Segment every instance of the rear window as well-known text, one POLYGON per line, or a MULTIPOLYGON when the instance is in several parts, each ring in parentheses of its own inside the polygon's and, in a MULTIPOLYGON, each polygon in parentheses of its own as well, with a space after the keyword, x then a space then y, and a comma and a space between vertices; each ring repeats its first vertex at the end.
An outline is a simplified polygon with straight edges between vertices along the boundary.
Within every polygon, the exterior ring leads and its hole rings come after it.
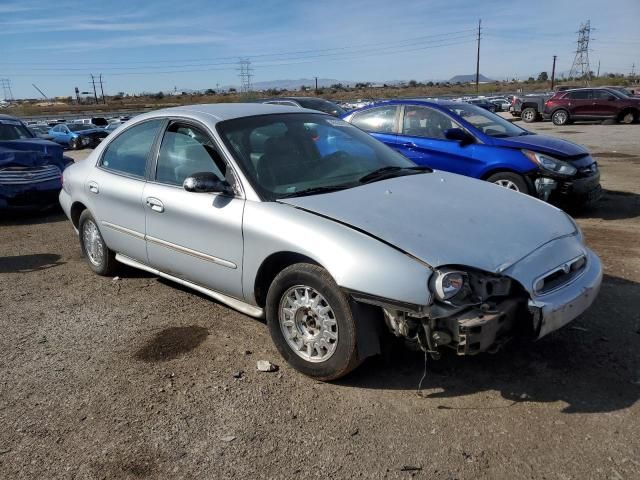
POLYGON ((18 120, 4 119, 0 121, 0 141, 6 141, 24 139, 29 138, 33 138, 33 136, 29 130, 18 120))

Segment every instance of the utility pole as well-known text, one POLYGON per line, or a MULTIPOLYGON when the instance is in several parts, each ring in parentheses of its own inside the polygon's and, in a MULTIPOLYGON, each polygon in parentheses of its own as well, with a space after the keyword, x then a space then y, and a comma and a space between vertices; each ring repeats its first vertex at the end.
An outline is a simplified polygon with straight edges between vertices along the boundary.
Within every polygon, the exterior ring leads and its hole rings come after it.
POLYGON ((102 74, 100 74, 99 77, 100 86, 102 98, 103 104, 106 104, 106 100, 104 94, 102 76, 102 74))
POLYGON ((1 79, 0 80, 0 85, 2 86, 4 98, 6 100, 14 100, 14 99, 11 88, 11 80, 7 78, 3 78, 1 79))
POLYGON ((315 78, 315 92, 317 95, 318 91, 318 78, 317 76, 313 78, 315 78))
POLYGON ((239 65, 239 74, 241 85, 241 93, 249 93, 251 90, 251 77, 253 76, 250 71, 254 70, 250 67, 251 61, 247 58, 240 58, 238 63, 239 65))
POLYGON ((599 78, 600 76, 600 60, 598 60, 598 62, 597 73, 596 78, 599 78))
POLYGON ((555 72, 557 55, 554 55, 553 58, 553 62, 551 78, 551 90, 553 91, 555 83, 555 72))
POLYGON ((631 69, 630 76, 629 74, 632 84, 635 80, 635 63, 633 63, 631 69))
POLYGON ((481 30, 481 19, 479 19, 478 27, 477 46, 477 52, 476 73, 476 77, 475 81, 476 89, 476 94, 479 93, 479 74, 480 56, 480 52, 481 30))
POLYGON ((98 104, 97 91, 96 92, 95 78, 93 74, 90 74, 93 87, 94 94, 95 104, 98 104))

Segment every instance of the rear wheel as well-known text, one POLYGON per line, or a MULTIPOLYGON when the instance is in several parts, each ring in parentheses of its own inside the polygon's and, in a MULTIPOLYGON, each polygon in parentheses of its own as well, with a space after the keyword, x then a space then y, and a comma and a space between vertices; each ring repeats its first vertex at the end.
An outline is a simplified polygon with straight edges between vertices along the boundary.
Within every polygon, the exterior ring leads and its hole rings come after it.
POLYGON ((536 121, 538 115, 536 109, 532 108, 533 107, 528 107, 523 110, 522 109, 521 116, 522 120, 527 123, 531 123, 536 121))
POLYGON ((508 189, 511 190, 527 194, 529 193, 529 189, 525 180, 521 175, 511 172, 499 172, 492 175, 487 179, 487 181, 508 189))
POLYGON ((631 110, 622 111, 619 117, 619 122, 625 124, 630 124, 634 123, 637 119, 638 115, 638 113, 631 110))
POLYGON ((553 124, 560 126, 568 124, 570 119, 569 114, 566 110, 556 110, 552 115, 552 120, 553 124))
POLYGON ((285 360, 298 371, 320 380, 332 380, 342 377, 358 366, 360 362, 357 347, 357 321, 354 317, 346 297, 326 270, 319 266, 305 263, 299 263, 288 267, 278 274, 269 288, 266 303, 266 313, 268 326, 274 343, 285 360))
POLYGON ((88 210, 84 210, 80 216, 79 221, 79 233, 82 252, 86 258, 91 269, 96 273, 103 276, 110 276, 115 270, 116 266, 115 253, 107 247, 98 228, 97 223, 91 214, 88 210))
POLYGON ((69 142, 69 149, 74 150, 75 150, 79 149, 80 143, 78 138, 72 138, 69 142))

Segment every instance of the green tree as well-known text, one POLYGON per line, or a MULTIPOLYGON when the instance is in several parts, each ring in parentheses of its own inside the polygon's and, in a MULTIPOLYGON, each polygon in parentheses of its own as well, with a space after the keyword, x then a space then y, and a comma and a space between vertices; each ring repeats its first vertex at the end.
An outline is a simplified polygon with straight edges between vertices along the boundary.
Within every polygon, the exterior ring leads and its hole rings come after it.
POLYGON ((549 80, 548 74, 545 70, 538 75, 537 81, 540 82, 545 82, 549 80))

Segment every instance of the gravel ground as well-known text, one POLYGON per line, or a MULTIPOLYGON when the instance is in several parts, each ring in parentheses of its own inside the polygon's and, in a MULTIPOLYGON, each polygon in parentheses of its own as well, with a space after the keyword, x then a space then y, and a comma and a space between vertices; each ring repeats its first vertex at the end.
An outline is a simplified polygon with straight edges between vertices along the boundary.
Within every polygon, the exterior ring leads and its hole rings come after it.
MULTIPOLYGON (((538 123, 529 128, 587 145, 600 162, 606 194, 600 205, 578 217, 588 242, 603 259, 606 274, 599 300, 583 317, 533 345, 512 344, 498 354, 462 359, 449 354, 439 362, 430 362, 421 393, 416 392, 424 367, 423 355, 398 350, 371 360, 347 378, 335 383, 320 383, 300 375, 282 363, 271 342, 265 324, 231 310, 193 292, 125 267, 116 279, 95 276, 84 263, 72 227, 61 213, 0 220, 0 479, 31 478, 107 479, 116 478, 350 478, 535 479, 640 478, 640 180, 639 125, 574 125, 562 127, 538 123), (269 360, 281 366, 277 372, 257 372, 256 361, 269 360)), ((87 152, 72 152, 80 160, 87 152)))

